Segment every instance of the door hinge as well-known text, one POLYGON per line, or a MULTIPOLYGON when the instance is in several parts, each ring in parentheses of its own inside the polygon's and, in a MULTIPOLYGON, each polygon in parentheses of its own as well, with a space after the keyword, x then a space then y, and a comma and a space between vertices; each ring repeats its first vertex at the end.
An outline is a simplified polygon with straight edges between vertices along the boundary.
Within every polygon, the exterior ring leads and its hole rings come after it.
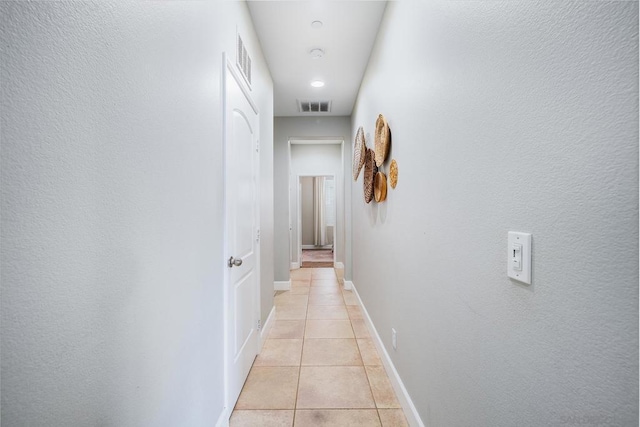
POLYGON ((260 229, 257 229, 256 234, 256 242, 260 242, 260 229))
POLYGON ((257 330, 260 331, 262 326, 261 325, 261 321, 260 318, 257 322, 257 330))
POLYGON ((256 152, 259 153, 260 147, 260 142, 258 139, 256 142, 256 152))

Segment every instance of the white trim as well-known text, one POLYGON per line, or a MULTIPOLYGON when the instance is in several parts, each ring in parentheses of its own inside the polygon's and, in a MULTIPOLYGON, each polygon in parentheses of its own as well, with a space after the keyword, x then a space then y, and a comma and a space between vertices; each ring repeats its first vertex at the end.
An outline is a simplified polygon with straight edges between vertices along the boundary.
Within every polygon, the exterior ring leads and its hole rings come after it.
POLYGON ((229 282, 230 280, 227 263, 225 261, 229 236, 227 225, 228 221, 227 214, 227 173, 227 141, 228 137, 227 132, 227 78, 227 55, 223 51, 222 60, 223 66, 221 80, 221 86, 223 142, 223 199, 224 203, 223 214, 223 222, 224 228, 223 233, 222 252, 225 256, 220 261, 223 273, 223 356, 224 372, 223 376, 224 398, 224 405, 221 416, 215 426, 226 426, 220 422, 226 418, 226 425, 228 426, 229 417, 227 412, 229 404, 229 375, 228 371, 229 359, 228 352, 230 337, 229 330, 229 319, 230 315, 229 302, 229 282))
POLYGON ((341 262, 334 262, 334 268, 339 269, 344 269, 344 264, 341 262))
MULTIPOLYGON (((351 281, 345 280, 344 283, 344 289, 347 290, 353 290, 353 282, 351 281)), ((356 295, 356 296, 358 295, 354 292, 356 295)), ((361 302, 360 305, 362 306, 361 302)), ((359 298, 358 300, 360 301, 359 298)))
POLYGON ((425 426, 420 417, 415 406, 398 373, 367 311, 363 304, 354 284, 350 281, 352 293, 356 296, 359 305, 363 313, 363 318, 381 358, 384 367, 390 380, 410 426, 421 427, 425 426))
MULTIPOLYGON (((320 177, 331 178, 334 182, 336 190, 334 191, 335 213, 336 223, 333 227, 333 245, 324 246, 321 248, 329 248, 333 249, 333 261, 336 261, 337 252, 336 248, 337 244, 337 234, 338 210, 337 208, 338 196, 337 192, 338 188, 338 179, 339 175, 329 173, 323 174, 305 174, 297 174, 297 186, 298 190, 297 197, 297 209, 296 213, 297 217, 297 236, 298 262, 302 265, 302 249, 317 249, 318 247, 314 245, 302 245, 302 183, 301 178, 306 177, 320 177)), ((342 149, 341 150, 341 156, 343 156, 342 149)))
POLYGON ((215 427, 229 427, 229 423, 230 417, 228 413, 226 408, 223 408, 221 413, 215 425, 215 427))
POLYGON ((274 281, 274 291, 289 291, 291 288, 291 282, 290 280, 288 281, 274 281))
POLYGON ((296 258, 302 267, 302 264, 302 206, 302 183, 299 175, 296 181, 297 188, 296 199, 297 203, 296 210, 296 238, 297 236, 296 251, 297 255, 296 258))
POLYGON ((302 246, 301 243, 301 226, 296 223, 296 231, 298 239, 294 239, 293 232, 294 216, 299 217, 300 201, 299 193, 297 196, 298 200, 297 206, 292 206, 293 188, 292 182, 294 177, 292 167, 292 145, 301 145, 305 144, 318 145, 328 144, 333 145, 340 145, 341 168, 335 174, 302 174, 297 176, 297 185, 300 186, 300 176, 333 176, 335 181, 336 189, 335 193, 336 209, 336 223, 333 228, 334 240, 333 239, 334 259, 334 263, 336 260, 338 248, 338 226, 341 225, 343 241, 342 242, 342 250, 347 251, 347 241, 346 230, 349 228, 346 222, 346 218, 349 202, 346 198, 345 187, 349 174, 345 172, 345 146, 346 140, 344 136, 330 136, 314 137, 290 136, 287 141, 288 147, 288 159, 289 183, 288 187, 289 237, 289 257, 291 270, 300 268, 302 262, 301 257, 302 246), (338 216, 338 204, 342 202, 343 210, 343 215, 341 219, 338 216))
POLYGON ((298 145, 339 145, 343 143, 345 137, 339 137, 293 137, 289 138, 289 144, 298 145))
POLYGON ((276 314, 276 308, 277 307, 273 306, 270 313, 261 329, 260 336, 260 340, 258 353, 262 352, 262 348, 267 337, 273 324, 276 314))
POLYGON ((315 250, 322 250, 333 249, 334 245, 317 246, 315 245, 302 245, 302 249, 315 250))
POLYGON ((292 193, 293 190, 292 185, 292 169, 291 146, 291 142, 288 140, 287 155, 288 157, 287 162, 288 174, 287 178, 288 184, 288 205, 287 207, 289 223, 288 222, 289 230, 289 252, 290 270, 300 268, 298 259, 298 266, 294 268, 293 256, 294 252, 293 225, 292 193))

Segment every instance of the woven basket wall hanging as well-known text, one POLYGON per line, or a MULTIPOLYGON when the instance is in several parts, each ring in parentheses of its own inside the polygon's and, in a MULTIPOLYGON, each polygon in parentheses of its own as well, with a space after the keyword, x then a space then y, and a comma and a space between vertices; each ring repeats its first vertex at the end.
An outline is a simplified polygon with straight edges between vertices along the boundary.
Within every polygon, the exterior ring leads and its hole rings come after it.
POLYGON ((385 174, 382 172, 378 171, 375 176, 374 185, 374 194, 376 202, 382 202, 386 200, 387 192, 387 180, 385 174))
POLYGON ((363 127, 359 127, 356 136, 354 145, 353 160, 353 177, 354 181, 356 181, 363 166, 365 162, 366 146, 364 132, 363 127))
POLYGON ((397 162, 394 158, 390 163, 389 180, 390 186, 395 189, 398 181, 398 166, 397 162))
POLYGON ((375 135, 375 162, 378 167, 382 166, 389 153, 391 138, 390 130, 387 122, 384 116, 381 113, 376 120, 375 135))
POLYGON ((367 148, 366 151, 364 166, 363 181, 364 198, 366 203, 370 203, 373 198, 374 194, 374 178, 377 171, 377 167, 375 161, 375 152, 371 149, 367 148))

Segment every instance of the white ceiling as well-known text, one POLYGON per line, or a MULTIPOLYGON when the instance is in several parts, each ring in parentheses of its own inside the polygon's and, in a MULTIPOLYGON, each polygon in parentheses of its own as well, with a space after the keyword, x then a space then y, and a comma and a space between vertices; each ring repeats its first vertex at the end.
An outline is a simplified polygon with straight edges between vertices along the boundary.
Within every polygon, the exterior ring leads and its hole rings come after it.
POLYGON ((274 82, 274 112, 276 116, 294 116, 327 115, 340 116, 351 115, 355 100, 378 30, 387 1, 363 1, 357 0, 343 1, 316 0, 312 1, 248 1, 248 6, 274 82), (331 113, 299 113, 297 100, 318 101, 332 101, 331 113), (309 53, 310 49, 319 47, 326 52, 321 59, 313 59, 309 53), (322 80, 326 85, 321 88, 314 88, 309 84, 314 80, 322 80), (313 28, 311 22, 320 20, 323 24, 321 28, 313 28))

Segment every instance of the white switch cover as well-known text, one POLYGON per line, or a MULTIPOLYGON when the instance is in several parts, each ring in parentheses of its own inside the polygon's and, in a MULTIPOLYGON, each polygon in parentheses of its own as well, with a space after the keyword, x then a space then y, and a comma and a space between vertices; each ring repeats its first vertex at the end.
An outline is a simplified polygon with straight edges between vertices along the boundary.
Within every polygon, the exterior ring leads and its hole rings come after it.
POLYGON ((508 276, 516 280, 523 282, 527 284, 531 284, 531 234, 527 233, 513 232, 508 232, 508 276))

